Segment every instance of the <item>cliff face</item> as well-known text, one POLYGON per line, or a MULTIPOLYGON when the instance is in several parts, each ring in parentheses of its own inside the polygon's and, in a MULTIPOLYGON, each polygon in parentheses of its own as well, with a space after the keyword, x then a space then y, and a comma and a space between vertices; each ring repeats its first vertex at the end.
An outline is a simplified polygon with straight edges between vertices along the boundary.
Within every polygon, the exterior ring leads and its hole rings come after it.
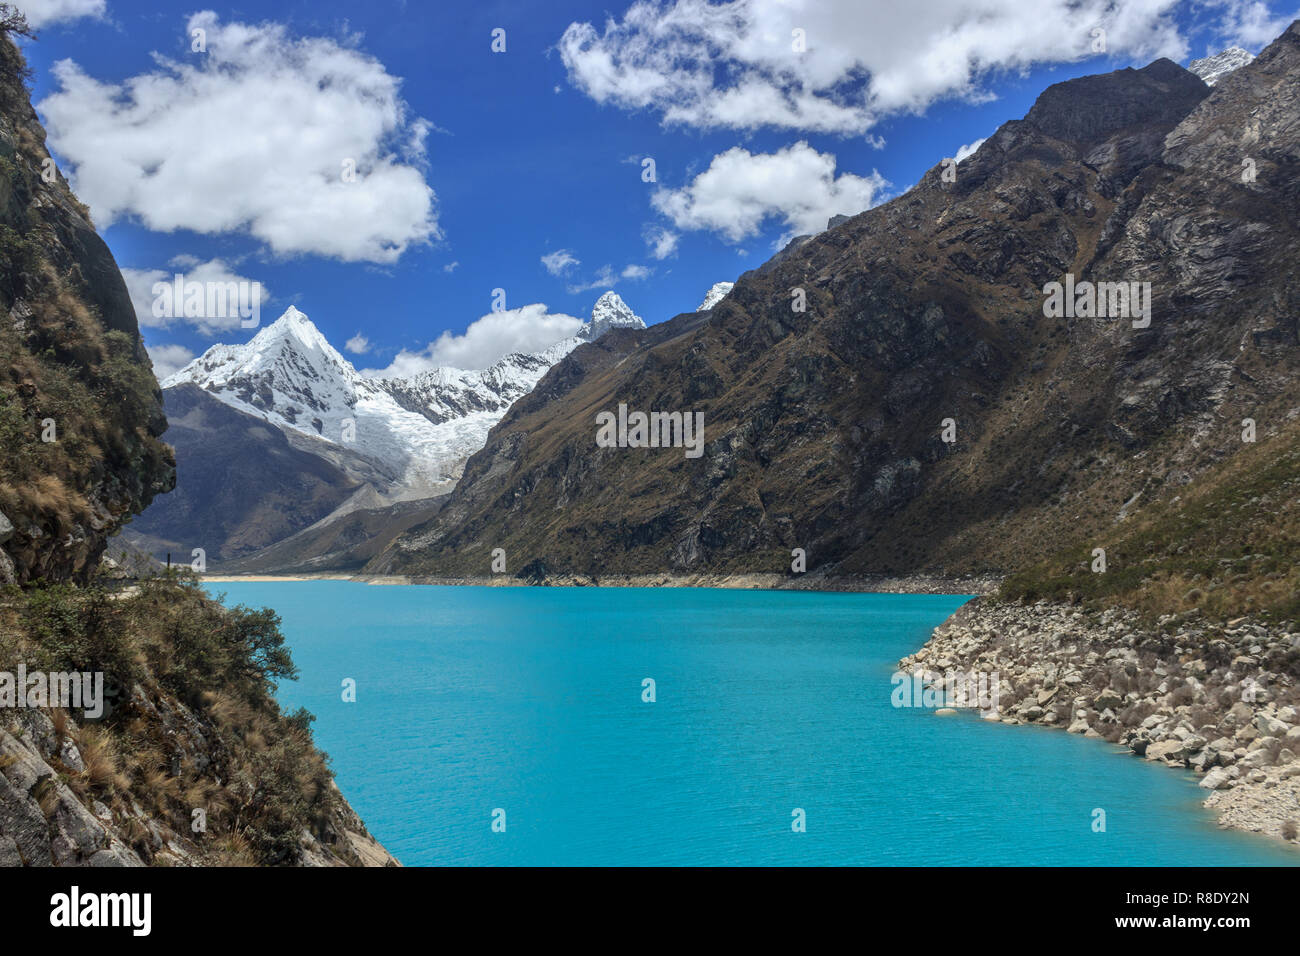
POLYGON ((310 734, 310 714, 282 714, 274 697, 276 682, 297 676, 273 612, 222 608, 193 581, 169 574, 111 594, 91 580, 111 534, 175 482, 172 450, 159 440, 166 426, 159 392, 121 273, 81 206, 48 161, 43 132, 24 88, 22 56, 0 35, 0 586, 0 603, 0 865, 396 865, 344 800, 310 734), (54 696, 55 675, 84 675, 98 685, 95 707, 71 707, 54 696))
POLYGON ((510 410, 439 515, 398 540, 369 570, 421 574, 488 574, 492 548, 505 548, 511 574, 788 571, 793 547, 806 549, 810 572, 1010 571, 1075 539, 1102 541, 1117 523, 1240 451, 1243 417, 1271 436, 1300 406, 1297 337, 1297 156, 1300 152, 1300 26, 1294 26, 1257 59, 1213 89, 1171 62, 1061 83, 1045 91, 1025 119, 1005 124, 949 178, 936 166, 909 193, 793 246, 741 280, 715 309, 578 349, 510 410), (597 447, 595 415, 624 403, 632 410, 704 412, 705 454, 692 460, 679 449, 597 447), (1044 314, 1047 283, 1150 283, 1150 320, 1044 314), (806 312, 792 309, 797 289, 806 296, 806 312))
POLYGON ((108 539, 125 520, 175 484, 171 450, 158 439, 166 428, 160 392, 141 340, 129 294, 114 259, 44 149, 45 136, 24 87, 22 55, 8 39, 0 39, 0 448, 0 582, 84 580, 96 567, 108 539))

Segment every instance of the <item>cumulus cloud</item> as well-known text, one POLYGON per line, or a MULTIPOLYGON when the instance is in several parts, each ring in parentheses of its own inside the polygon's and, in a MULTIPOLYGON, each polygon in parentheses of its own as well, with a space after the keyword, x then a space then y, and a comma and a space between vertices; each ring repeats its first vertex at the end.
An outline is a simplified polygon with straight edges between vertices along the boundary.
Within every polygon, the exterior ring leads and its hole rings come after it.
POLYGON ((371 344, 367 337, 360 333, 358 333, 345 342, 345 349, 352 354, 361 355, 366 353, 370 350, 371 344))
MULTIPOLYGON (((1222 11, 1216 29, 1224 45, 1238 45, 1254 50, 1267 44, 1282 34, 1293 20, 1300 16, 1300 11, 1274 17, 1266 3, 1255 0, 1211 0, 1209 5, 1222 11)), ((1219 53, 1219 47, 1207 50, 1207 54, 1219 53)))
POLYGON ((662 260, 675 254, 680 236, 672 231, 659 226, 652 226, 647 228, 644 237, 651 256, 657 260, 662 260))
POLYGON ((429 122, 413 117, 399 94, 399 81, 376 59, 328 37, 292 37, 282 24, 221 23, 211 11, 192 15, 186 29, 206 32, 206 52, 192 52, 175 61, 155 54, 155 69, 115 83, 97 81, 70 60, 58 61, 52 70, 59 89, 40 103, 54 151, 71 165, 73 185, 102 227, 126 217, 161 232, 188 229, 207 234, 248 232, 278 254, 316 254, 346 261, 395 262, 409 246, 440 238, 433 193, 420 170, 429 122))
POLYGON ((985 79, 999 71, 1020 71, 1034 64, 1078 61, 1092 55, 1093 29, 1106 30, 1107 53, 1146 61, 1162 55, 1181 60, 1187 48, 1171 14, 1178 0, 932 0, 919 4, 864 3, 860 0, 732 0, 716 4, 701 0, 638 0, 618 19, 608 18, 602 31, 586 21, 571 23, 557 44, 571 83, 597 102, 657 111, 665 123, 705 128, 749 129, 771 127, 835 133, 863 133, 887 114, 921 111, 939 98, 986 98, 985 79))
POLYGON ((677 189, 658 189, 651 198, 653 206, 671 219, 679 230, 715 230, 734 243, 757 234, 768 218, 780 219, 792 234, 810 234, 825 230, 828 219, 837 214, 853 215, 871 207, 887 183, 876 171, 866 178, 848 173, 835 176, 836 160, 831 153, 820 153, 802 141, 771 154, 753 154, 738 146, 715 156, 709 166, 690 183, 677 189))
POLYGON ((440 367, 467 369, 485 369, 507 354, 538 352, 574 334, 583 323, 581 319, 562 313, 551 313, 544 304, 536 303, 512 309, 488 313, 470 324, 463 334, 444 333, 420 351, 402 350, 387 368, 380 370, 366 370, 363 374, 372 377, 405 377, 440 367))
POLYGON ((87 17, 102 18, 106 9, 106 0, 24 0, 14 5, 25 14, 28 24, 34 28, 40 28, 61 22, 71 21, 87 17))
MULTIPOLYGON (((168 315, 154 316, 154 304, 157 297, 154 290, 155 283, 166 283, 173 288, 176 274, 182 275, 187 296, 191 283, 228 285, 232 283, 247 283, 248 295, 253 293, 252 283, 257 281, 238 274, 220 257, 203 262, 192 256, 180 255, 169 261, 170 270, 122 268, 121 272, 125 281, 141 326, 158 328, 188 324, 204 335, 213 336, 223 331, 242 328, 243 318, 234 307, 228 307, 225 315, 185 316, 181 307, 174 307, 168 315)), ((259 305, 265 305, 271 298, 269 288, 259 283, 259 305)))
POLYGON ((173 344, 152 346, 147 345, 146 349, 152 361, 156 378, 160 381, 174 374, 195 358, 195 353, 182 345, 173 344))
POLYGON ((547 272, 554 276, 559 276, 581 263, 569 250, 562 249, 542 256, 541 261, 547 272))

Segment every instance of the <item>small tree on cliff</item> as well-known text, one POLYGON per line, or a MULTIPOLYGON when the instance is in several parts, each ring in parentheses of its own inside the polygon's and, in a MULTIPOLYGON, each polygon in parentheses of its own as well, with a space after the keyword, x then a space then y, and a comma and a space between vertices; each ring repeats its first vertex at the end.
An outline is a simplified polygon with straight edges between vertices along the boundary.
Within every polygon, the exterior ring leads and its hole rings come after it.
POLYGON ((0 3, 0 35, 7 37, 18 36, 30 39, 35 39, 36 35, 29 25, 24 13, 9 3, 0 3))
POLYGON ((0 99, 6 107, 11 106, 15 95, 12 91, 30 79, 31 73, 21 52, 14 41, 16 37, 35 39, 36 35, 29 25, 24 13, 9 3, 0 3, 0 69, 7 74, 16 75, 21 83, 16 85, 10 83, 6 77, 0 77, 0 99))

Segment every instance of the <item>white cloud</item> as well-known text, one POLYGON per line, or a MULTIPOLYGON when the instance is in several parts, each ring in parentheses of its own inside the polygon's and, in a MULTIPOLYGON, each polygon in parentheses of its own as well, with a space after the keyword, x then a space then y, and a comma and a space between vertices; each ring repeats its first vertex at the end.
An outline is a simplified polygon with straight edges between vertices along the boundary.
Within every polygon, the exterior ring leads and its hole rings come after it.
POLYGON ((460 265, 458 260, 447 264, 443 266, 443 271, 449 274, 453 272, 460 265))
POLYGON ((635 281, 642 281, 654 273, 652 268, 638 264, 629 264, 616 271, 612 265, 606 264, 599 269, 589 280, 571 283, 567 285, 567 291, 571 294, 576 294, 596 289, 609 290, 618 284, 620 280, 635 281))
POLYGON ((195 358, 195 353, 186 347, 175 344, 146 346, 147 351, 151 358, 156 378, 161 381, 178 371, 195 358))
POLYGON ((764 126, 834 133, 863 133, 885 115, 922 110, 941 97, 986 98, 983 82, 996 71, 1021 71, 1036 63, 1074 62, 1092 56, 1093 28, 1106 30, 1108 53, 1145 62, 1160 55, 1182 60, 1187 48, 1171 14, 1178 0, 929 0, 924 3, 866 3, 861 0, 671 0, 667 4, 638 0, 618 19, 607 19, 602 32, 589 23, 571 23, 557 44, 571 83, 598 102, 659 112, 664 122, 703 128, 751 129, 764 126), (803 31, 806 51, 796 52, 795 30, 803 31))
POLYGON ((102 18, 106 9, 106 0, 25 0, 14 5, 25 14, 29 26, 39 28, 62 22, 70 21, 87 17, 102 18))
POLYGON ((447 332, 418 352, 402 350, 384 370, 366 370, 363 374, 372 377, 405 377, 440 367, 467 369, 485 369, 507 354, 537 352, 573 335, 583 323, 581 319, 561 313, 550 313, 544 304, 536 303, 512 309, 488 313, 470 324, 464 333, 457 335, 447 332))
POLYGON ((657 260, 662 260, 675 254, 680 236, 670 230, 656 226, 647 227, 645 234, 646 243, 649 248, 651 256, 657 260))
MULTIPOLYGON (((1240 45, 1253 51, 1269 43, 1283 33, 1292 21, 1300 16, 1300 10, 1279 16, 1272 15, 1267 4, 1256 0, 1211 0, 1210 6, 1223 10, 1217 28, 1224 45, 1240 45)), ((1206 51, 1211 55, 1221 50, 1217 47, 1206 51)))
MULTIPOLYGON (((166 283, 174 287, 174 276, 181 274, 187 291, 191 283, 216 283, 224 286, 230 283, 249 283, 248 294, 253 292, 251 284, 256 281, 234 272, 223 259, 217 258, 204 262, 187 255, 179 255, 169 261, 170 270, 124 268, 120 270, 125 281, 134 306, 139 324, 143 327, 162 328, 179 324, 188 324, 204 335, 212 336, 222 331, 241 328, 242 316, 232 307, 227 307, 227 315, 186 316, 182 314, 172 314, 156 317, 153 308, 156 297, 154 287, 156 283, 166 283)), ((259 305, 265 305, 271 298, 268 287, 259 283, 259 305)), ((182 308, 172 308, 173 313, 183 312, 182 308)))
POLYGON ((432 192, 419 169, 430 124, 412 116, 399 94, 399 83, 378 60, 327 37, 291 37, 282 24, 221 23, 211 11, 192 15, 185 31, 206 30, 206 53, 186 53, 177 61, 155 54, 156 69, 114 84, 95 81, 70 59, 56 62, 53 71, 59 89, 39 103, 54 151, 71 165, 74 187, 102 227, 127 217, 163 233, 185 228, 207 234, 247 232, 281 255, 312 253, 348 261, 395 262, 407 247, 440 238, 432 192), (347 163, 355 163, 355 181, 346 181, 347 163))
POLYGON ((960 163, 965 159, 974 154, 987 139, 987 137, 976 140, 972 143, 959 147, 955 154, 954 158, 956 163, 960 163))
POLYGON ((611 265, 606 264, 588 281, 568 284, 567 291, 571 294, 576 294, 594 289, 609 289, 617 283, 617 278, 611 265))
POLYGON ((819 153, 803 141, 771 154, 753 154, 737 146, 713 157, 710 167, 679 189, 658 189, 652 197, 652 205, 670 218, 679 230, 715 230, 734 243, 757 234, 767 218, 779 218, 793 235, 822 232, 833 214, 855 215, 870 207, 887 182, 875 171, 867 178, 848 173, 835 176, 836 158, 830 153, 819 153))
POLYGON ((371 349, 371 344, 367 337, 360 333, 358 333, 345 342, 345 349, 352 354, 361 355, 366 353, 371 349))
POLYGON ((548 272, 554 276, 558 276, 581 263, 569 250, 562 249, 542 256, 540 260, 548 272))

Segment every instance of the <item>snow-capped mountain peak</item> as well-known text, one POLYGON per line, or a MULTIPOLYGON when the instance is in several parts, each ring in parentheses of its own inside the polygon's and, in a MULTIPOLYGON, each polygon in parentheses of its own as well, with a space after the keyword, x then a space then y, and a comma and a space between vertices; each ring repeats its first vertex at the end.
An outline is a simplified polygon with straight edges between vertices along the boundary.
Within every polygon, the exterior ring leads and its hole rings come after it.
POLYGON ((1228 74, 1250 63, 1255 57, 1240 47, 1231 47, 1212 56, 1192 61, 1188 67, 1189 71, 1200 77, 1207 85, 1212 86, 1228 74))
POLYGON ((261 330, 244 345, 216 345, 162 382, 163 389, 188 382, 210 390, 220 387, 237 378, 263 377, 278 372, 282 376, 336 377, 348 382, 359 377, 355 369, 327 340, 305 314, 291 306, 278 320, 261 330))
POLYGON ((253 342, 262 339, 267 342, 275 341, 291 337, 303 348, 337 354, 319 330, 306 315, 292 305, 274 323, 261 331, 254 337, 253 342))
POLYGON ((613 328, 631 328, 642 329, 646 327, 645 323, 624 301, 617 293, 611 290, 602 294, 593 307, 590 321, 579 330, 576 336, 584 341, 593 341, 613 328))
POLYGON ((734 286, 733 282, 723 281, 714 284, 708 291, 703 300, 696 310, 697 312, 704 311, 714 308, 731 291, 734 286))

